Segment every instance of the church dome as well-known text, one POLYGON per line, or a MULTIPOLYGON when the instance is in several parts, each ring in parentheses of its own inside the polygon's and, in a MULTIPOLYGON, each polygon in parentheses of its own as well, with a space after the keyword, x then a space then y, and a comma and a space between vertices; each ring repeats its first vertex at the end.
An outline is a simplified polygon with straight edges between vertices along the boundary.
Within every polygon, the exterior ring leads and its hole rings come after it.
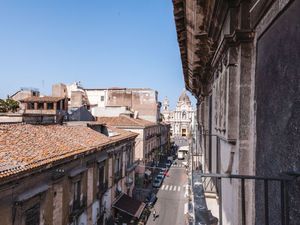
POLYGON ((189 102, 190 104, 190 100, 187 94, 186 93, 185 89, 180 96, 179 99, 179 101, 184 102, 189 102))

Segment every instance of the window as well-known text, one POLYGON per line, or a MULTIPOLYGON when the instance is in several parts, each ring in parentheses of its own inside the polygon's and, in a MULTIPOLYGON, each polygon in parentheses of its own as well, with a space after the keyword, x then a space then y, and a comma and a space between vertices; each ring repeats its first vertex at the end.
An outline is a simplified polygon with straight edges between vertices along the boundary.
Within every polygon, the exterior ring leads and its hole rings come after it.
POLYGON ((38 109, 41 110, 43 109, 44 104, 42 103, 38 103, 38 109))
POLYGON ((130 167, 132 164, 133 157, 132 156, 132 151, 130 150, 128 150, 126 154, 127 156, 127 167, 130 167))
POLYGON ((34 109, 34 103, 33 102, 29 102, 28 104, 27 102, 27 108, 30 109, 34 109))
POLYGON ((73 210, 75 210, 79 208, 80 208, 80 203, 81 187, 81 181, 79 180, 75 182, 74 181, 73 188, 74 186, 73 201, 73 210))
POLYGON ((101 96, 101 101, 104 101, 104 96, 101 96))
POLYGON ((65 110, 65 99, 61 100, 62 104, 61 102, 62 106, 62 110, 65 110))
POLYGON ((182 113, 182 119, 186 119, 186 112, 184 110, 182 113))
POLYGON ((60 105, 60 101, 56 103, 57 105, 57 110, 61 110, 60 105))
POLYGON ((54 107, 53 103, 47 103, 47 109, 50 110, 54 108, 54 107))
POLYGON ((40 223, 40 206, 41 205, 37 204, 35 205, 31 208, 25 211, 25 225, 39 225, 40 223))
POLYGON ((187 133, 186 129, 182 129, 182 133, 181 131, 183 137, 187 136, 187 135, 186 131, 187 133))
POLYGON ((115 160, 114 173, 115 177, 115 181, 116 181, 122 177, 122 169, 121 160, 120 156, 117 156, 117 158, 115 160))
POLYGON ((103 194, 105 193, 108 187, 107 179, 108 181, 107 174, 106 163, 105 161, 98 163, 98 198, 101 199, 103 194))
POLYGON ((103 185, 105 182, 105 174, 104 165, 101 165, 99 168, 99 172, 98 176, 99 182, 99 188, 101 189, 103 185))
POLYGON ((120 169, 120 158, 116 158, 115 161, 115 169, 114 167, 115 170, 114 171, 115 173, 119 171, 120 169))

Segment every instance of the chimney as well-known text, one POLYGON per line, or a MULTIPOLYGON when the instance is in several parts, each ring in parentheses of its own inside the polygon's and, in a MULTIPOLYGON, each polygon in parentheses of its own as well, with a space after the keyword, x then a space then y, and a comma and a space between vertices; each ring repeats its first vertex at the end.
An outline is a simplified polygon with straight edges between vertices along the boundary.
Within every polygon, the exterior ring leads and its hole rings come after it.
POLYGON ((134 111, 134 119, 137 119, 138 118, 138 114, 139 112, 138 111, 134 111))

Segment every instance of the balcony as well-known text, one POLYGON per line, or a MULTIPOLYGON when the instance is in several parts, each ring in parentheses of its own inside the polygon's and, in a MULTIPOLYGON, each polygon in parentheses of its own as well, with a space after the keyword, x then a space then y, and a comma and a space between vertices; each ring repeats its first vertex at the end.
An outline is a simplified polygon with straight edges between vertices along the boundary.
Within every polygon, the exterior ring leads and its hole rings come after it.
POLYGON ((202 178, 204 189, 206 193, 215 193, 218 195, 219 219, 219 224, 223 224, 223 212, 222 198, 223 200, 222 191, 222 180, 227 179, 233 180, 234 179, 239 183, 240 195, 239 201, 240 213, 240 223, 238 224, 244 225, 248 224, 246 220, 247 218, 246 214, 247 198, 253 193, 245 187, 248 185, 254 185, 257 191, 256 192, 257 200, 261 206, 262 210, 257 212, 258 217, 267 225, 272 224, 274 212, 277 214, 281 221, 280 220, 279 224, 287 225, 290 224, 289 209, 289 198, 288 189, 292 182, 296 180, 300 173, 291 172, 289 173, 279 173, 279 176, 271 177, 273 176, 263 176, 232 174, 215 174, 211 173, 203 174, 199 174, 202 178))
POLYGON ((36 109, 38 110, 32 109, 26 109, 24 113, 24 114, 37 115, 56 115, 57 113, 57 111, 55 110, 46 110, 42 109, 40 110, 36 109))
POLYGON ((126 172, 129 173, 133 171, 136 167, 138 164, 138 162, 134 162, 134 163, 127 165, 126 172))
POLYGON ((148 140, 156 136, 156 134, 150 134, 146 135, 145 139, 148 140))
POLYGON ((79 216, 81 214, 82 214, 85 209, 87 205, 87 199, 85 195, 81 200, 77 200, 73 201, 73 203, 74 204, 70 205, 69 211, 70 209, 69 216, 69 222, 72 223, 74 219, 75 218, 79 216))
POLYGON ((203 188, 206 195, 214 195, 218 196, 218 189, 217 182, 217 178, 213 177, 202 177, 203 188))

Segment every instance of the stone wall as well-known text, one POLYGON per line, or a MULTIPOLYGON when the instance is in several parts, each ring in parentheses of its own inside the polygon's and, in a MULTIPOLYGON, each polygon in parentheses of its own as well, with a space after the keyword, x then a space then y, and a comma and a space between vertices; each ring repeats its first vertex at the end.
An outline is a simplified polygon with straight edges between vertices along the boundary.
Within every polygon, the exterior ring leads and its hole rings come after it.
MULTIPOLYGON (((266 16, 267 20, 263 18, 258 26, 261 35, 257 41, 256 88, 256 103, 257 107, 256 120, 257 141, 256 152, 256 171, 257 175, 274 176, 281 172, 300 170, 300 156, 299 151, 300 143, 299 138, 300 134, 299 130, 300 124, 300 88, 300 56, 299 52, 300 42, 300 33, 298 16, 300 9, 300 1, 294 1, 289 5, 281 5, 283 1, 276 1, 266 16)), ((290 216, 291 220, 290 224, 294 225, 299 224, 300 218, 300 184, 293 182, 289 190, 290 202, 290 216)), ((277 184, 271 185, 269 189, 270 209, 270 224, 280 224, 280 193, 278 181, 277 184)), ((262 184, 257 184, 256 203, 257 212, 256 221, 260 225, 263 221, 262 197, 258 194, 263 190, 262 184)))

